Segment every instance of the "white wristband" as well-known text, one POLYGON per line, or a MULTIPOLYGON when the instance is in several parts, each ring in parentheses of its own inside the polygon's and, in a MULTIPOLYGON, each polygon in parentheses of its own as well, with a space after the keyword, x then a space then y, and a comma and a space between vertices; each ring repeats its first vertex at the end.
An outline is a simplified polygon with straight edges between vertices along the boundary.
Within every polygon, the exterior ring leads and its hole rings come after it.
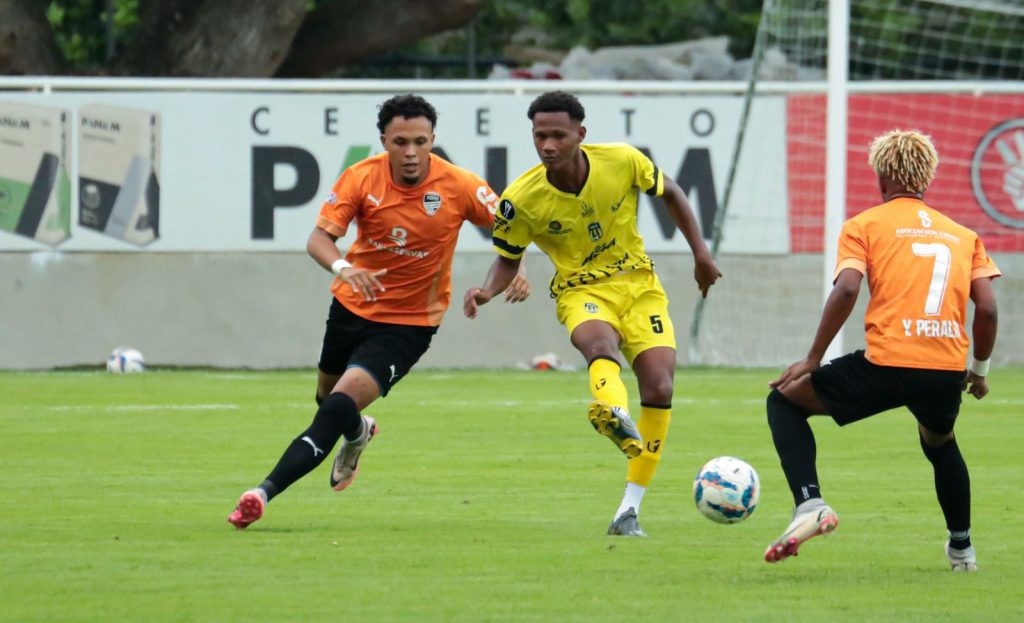
POLYGON ((968 370, 975 375, 981 377, 987 376, 990 368, 990 359, 982 360, 981 361, 977 360, 972 357, 971 362, 968 370))
POLYGON ((343 258, 339 258, 331 264, 331 269, 334 274, 339 275, 341 271, 345 268, 352 267, 352 264, 347 261, 343 258))

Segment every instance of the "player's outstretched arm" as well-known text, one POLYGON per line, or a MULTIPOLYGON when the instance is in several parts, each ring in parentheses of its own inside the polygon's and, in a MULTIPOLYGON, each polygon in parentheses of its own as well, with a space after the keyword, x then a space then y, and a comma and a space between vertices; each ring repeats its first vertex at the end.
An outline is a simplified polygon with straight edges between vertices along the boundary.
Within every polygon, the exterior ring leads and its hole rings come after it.
POLYGON ((481 287, 468 289, 464 296, 464 313, 467 318, 476 318, 479 306, 487 303, 498 293, 506 290, 519 273, 521 258, 513 260, 498 255, 492 265, 481 287))
POLYGON ((520 261, 516 274, 510 284, 504 291, 504 298, 507 303, 516 303, 524 301, 531 295, 531 288, 526 276, 525 261, 525 255, 520 261))
POLYGON ((321 266, 339 277, 355 291, 360 293, 366 301, 376 301, 376 293, 386 290, 378 279, 386 273, 386 269, 375 270, 353 266, 344 260, 336 245, 337 237, 320 227, 315 227, 307 242, 307 253, 321 266))
POLYGON ((976 398, 981 400, 989 391, 987 382, 988 362, 994 348, 997 330, 997 306, 991 277, 982 277, 971 281, 970 296, 976 307, 972 327, 973 354, 972 361, 965 380, 964 389, 976 398))
POLYGON ((858 297, 861 283, 863 277, 862 273, 852 268, 847 268, 841 271, 825 304, 819 324, 812 345, 805 358, 793 364, 777 379, 769 383, 770 387, 783 391, 791 383, 819 367, 825 352, 851 313, 858 297))
POLYGON ((667 204, 670 215, 677 227, 683 234, 692 251, 695 263, 694 276, 703 297, 706 298, 710 287, 722 276, 704 242, 700 229, 693 211, 685 194, 675 181, 666 176, 664 180, 664 189, 663 196, 667 204))

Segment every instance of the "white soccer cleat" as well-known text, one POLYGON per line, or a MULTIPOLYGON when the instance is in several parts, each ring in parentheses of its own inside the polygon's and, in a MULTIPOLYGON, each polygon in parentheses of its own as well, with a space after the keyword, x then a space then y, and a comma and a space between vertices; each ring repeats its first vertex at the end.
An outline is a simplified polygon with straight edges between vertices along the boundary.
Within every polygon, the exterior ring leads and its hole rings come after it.
POLYGON ((363 431, 358 439, 351 441, 345 439, 334 460, 330 480, 330 484, 334 490, 341 491, 348 487, 354 480, 359 470, 359 459, 363 451, 379 430, 373 418, 368 416, 361 416, 363 420, 363 431))
POLYGON ((764 557, 766 562, 774 563, 796 555, 801 544, 813 537, 833 532, 838 525, 839 520, 837 514, 827 505, 822 502, 802 512, 795 514, 793 519, 783 534, 766 549, 764 557))
POLYGON ((973 545, 963 550, 952 549, 948 540, 945 545, 945 551, 947 558, 950 562, 952 571, 957 572, 977 572, 977 567, 976 554, 973 545))

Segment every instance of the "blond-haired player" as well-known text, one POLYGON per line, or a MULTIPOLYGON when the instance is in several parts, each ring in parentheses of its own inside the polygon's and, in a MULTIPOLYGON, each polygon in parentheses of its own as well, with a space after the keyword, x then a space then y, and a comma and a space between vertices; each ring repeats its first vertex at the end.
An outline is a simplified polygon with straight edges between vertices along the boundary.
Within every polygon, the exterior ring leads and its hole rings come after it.
POLYGON ((970 487, 968 470, 953 433, 964 389, 980 400, 989 392, 987 377, 996 334, 997 307, 991 281, 1002 273, 988 256, 978 235, 928 206, 922 199, 935 174, 939 158, 929 138, 919 132, 894 130, 878 136, 871 145, 868 162, 877 175, 883 202, 846 221, 841 231, 833 289, 826 302, 814 340, 806 358, 793 364, 774 382, 767 403, 767 415, 774 443, 796 504, 794 518, 783 534, 766 549, 765 560, 774 563, 796 554, 801 543, 817 535, 834 531, 839 517, 821 498, 815 464, 816 449, 808 415, 829 415, 841 426, 905 405, 917 420, 921 448, 933 467, 937 497, 950 535, 944 549, 953 571, 974 571, 977 567, 975 552, 970 540, 970 487), (865 315, 866 351, 857 351, 821 365, 824 352, 853 309, 863 277, 867 277, 871 297, 865 315), (965 326, 967 298, 975 302, 973 359, 966 365, 970 342, 965 326))
POLYGON ((547 254, 557 269, 549 288, 556 301, 558 318, 588 365, 592 397, 587 416, 597 431, 610 438, 629 459, 625 493, 607 533, 620 536, 646 536, 637 522, 641 501, 659 463, 669 427, 676 360, 675 339, 665 294, 637 230, 638 193, 664 197, 668 211, 694 254, 694 277, 703 296, 721 275, 702 239, 697 223, 683 190, 638 149, 625 144, 585 144, 584 107, 572 94, 556 91, 539 95, 528 109, 535 147, 541 163, 522 174, 503 193, 495 220, 493 243, 498 255, 482 287, 468 290, 463 303, 468 318, 510 283, 531 241, 547 254), (628 393, 621 378, 618 355, 621 350, 637 376, 641 403, 640 419, 635 426, 628 412, 628 393))

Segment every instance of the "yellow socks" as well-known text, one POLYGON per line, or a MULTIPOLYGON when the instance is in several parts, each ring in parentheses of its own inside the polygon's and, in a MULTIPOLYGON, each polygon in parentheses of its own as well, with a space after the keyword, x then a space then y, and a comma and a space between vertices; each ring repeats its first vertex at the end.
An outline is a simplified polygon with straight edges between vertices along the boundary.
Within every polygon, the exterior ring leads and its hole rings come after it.
MULTIPOLYGON (((646 488, 653 478, 660 460, 671 418, 671 409, 642 405, 637 427, 644 443, 643 453, 628 462, 627 481, 646 488)), ((593 398, 607 402, 610 406, 624 408, 628 413, 628 393, 620 375, 621 369, 618 363, 609 359, 599 358, 591 362, 589 368, 590 388, 593 398)))
POLYGON ((637 426, 644 443, 643 453, 628 462, 627 481, 645 487, 649 485, 654 476, 661 457, 671 418, 671 409, 657 408, 646 406, 641 406, 641 413, 637 426))
POLYGON ((589 365, 590 391, 595 399, 604 401, 613 407, 619 407, 628 411, 628 395, 627 390, 620 377, 621 367, 617 362, 603 358, 597 358, 589 365))

